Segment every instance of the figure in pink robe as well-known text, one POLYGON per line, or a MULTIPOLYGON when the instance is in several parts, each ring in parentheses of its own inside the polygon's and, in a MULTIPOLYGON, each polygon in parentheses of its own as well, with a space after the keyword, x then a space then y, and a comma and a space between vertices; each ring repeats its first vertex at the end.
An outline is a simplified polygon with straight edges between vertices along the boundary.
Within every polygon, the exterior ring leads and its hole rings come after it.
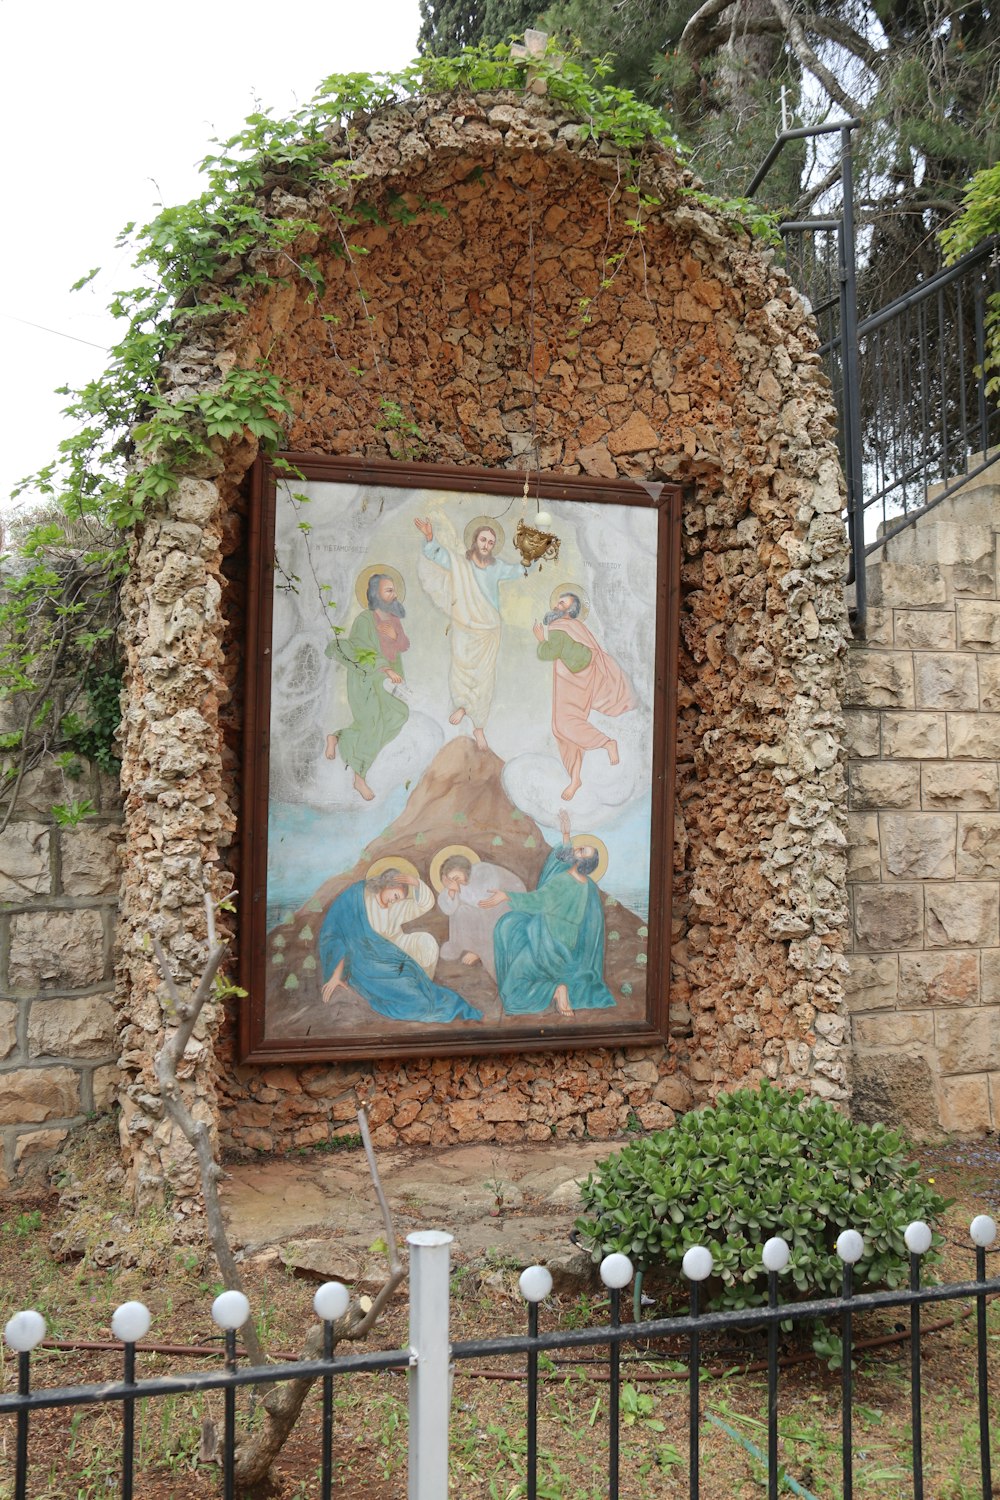
POLYGON ((545 615, 543 623, 533 625, 539 659, 553 662, 552 727, 559 753, 571 780, 560 796, 568 801, 579 791, 584 751, 606 749, 611 765, 619 764, 618 744, 589 721, 593 711, 615 718, 635 707, 632 691, 623 670, 600 645, 580 617, 581 599, 569 591, 559 596, 553 609, 545 615))

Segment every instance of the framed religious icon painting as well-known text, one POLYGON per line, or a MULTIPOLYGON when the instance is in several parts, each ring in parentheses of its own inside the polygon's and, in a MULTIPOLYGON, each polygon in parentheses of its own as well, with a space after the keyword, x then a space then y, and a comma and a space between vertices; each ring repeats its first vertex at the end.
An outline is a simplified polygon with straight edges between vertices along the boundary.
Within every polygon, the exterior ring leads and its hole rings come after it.
POLYGON ((418 464, 331 460, 293 454, 257 469, 253 501, 243 819, 241 1056, 259 1062, 632 1045, 665 1037, 669 954, 680 492, 677 486, 491 471, 418 464))

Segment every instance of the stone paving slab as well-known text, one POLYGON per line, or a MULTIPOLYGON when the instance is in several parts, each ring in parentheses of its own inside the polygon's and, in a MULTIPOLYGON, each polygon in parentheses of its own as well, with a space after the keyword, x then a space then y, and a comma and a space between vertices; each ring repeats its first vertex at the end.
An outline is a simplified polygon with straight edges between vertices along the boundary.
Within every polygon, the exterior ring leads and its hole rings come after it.
MULTIPOLYGON (((414 1229, 446 1229, 455 1236, 451 1257, 456 1264, 519 1268, 532 1263, 546 1263, 564 1280, 587 1275, 586 1263, 567 1238, 578 1211, 578 1182, 623 1142, 556 1142, 519 1146, 473 1145, 431 1151, 395 1151, 378 1154, 379 1170, 401 1245, 414 1229)), ((307 1277, 344 1280, 357 1286, 381 1280, 385 1259, 372 1248, 383 1234, 383 1224, 362 1150, 232 1165, 221 1189, 232 1239, 246 1256, 272 1254, 307 1277)))

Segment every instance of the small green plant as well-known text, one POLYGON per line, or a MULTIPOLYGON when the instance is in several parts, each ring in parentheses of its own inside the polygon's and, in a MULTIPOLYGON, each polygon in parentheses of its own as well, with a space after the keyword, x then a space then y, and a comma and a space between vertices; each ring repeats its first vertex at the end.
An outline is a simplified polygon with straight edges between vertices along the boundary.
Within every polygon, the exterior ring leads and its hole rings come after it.
POLYGON ((835 1251, 836 1234, 848 1227, 861 1232, 866 1250, 855 1268, 855 1287, 898 1287, 906 1282, 909 1260, 902 1233, 912 1219, 934 1220, 949 1204, 921 1180, 902 1135, 881 1126, 851 1121, 824 1101, 809 1100, 802 1091, 786 1092, 766 1083, 760 1088, 721 1096, 714 1107, 686 1114, 674 1128, 636 1141, 604 1160, 580 1187, 585 1216, 576 1221, 579 1238, 596 1262, 613 1251, 626 1252, 642 1270, 658 1267, 679 1274, 684 1253, 694 1243, 712 1249, 717 1306, 741 1309, 766 1302, 767 1280, 760 1253, 763 1242, 774 1234, 786 1238, 791 1250, 783 1297, 837 1295, 844 1269, 835 1251))
POLYGON ((381 415, 375 423, 376 430, 395 435, 395 440, 388 443, 391 456, 398 460, 407 460, 419 458, 427 449, 419 425, 407 418, 401 404, 384 396, 379 401, 381 415))
POLYGON ((94 813, 95 807, 91 799, 85 798, 75 800, 69 803, 54 803, 51 808, 52 815, 57 825, 61 827, 74 828, 94 813))
POLYGON ((621 1419, 624 1426, 628 1427, 640 1424, 652 1431, 661 1432, 665 1431, 665 1424, 653 1416, 655 1405, 655 1397, 639 1390, 633 1383, 626 1383, 622 1386, 620 1403, 621 1419))
POLYGON ((683 195, 699 205, 721 213, 731 220, 740 222, 751 235, 770 247, 779 248, 782 242, 778 227, 781 215, 777 212, 764 209, 758 204, 744 197, 733 197, 725 198, 696 188, 681 188, 683 195))
MULTIPOLYGON (((1000 234, 1000 161, 977 172, 966 186, 961 213, 941 231, 939 237, 947 264, 953 264, 962 256, 1000 234)), ((994 292, 986 297, 986 349, 981 371, 986 375, 986 393, 1000 401, 1000 293, 994 292)))
MULTIPOLYGON (((91 668, 84 671, 82 682, 86 711, 83 715, 72 713, 65 715, 60 725, 60 738, 72 754, 69 758, 63 757, 65 773, 72 775, 72 756, 81 756, 93 762, 108 775, 117 776, 120 764, 116 751, 115 740, 121 717, 120 700, 122 681, 121 663, 116 659, 103 670, 91 668)), ((93 649, 91 642, 77 640, 80 649, 93 649)))

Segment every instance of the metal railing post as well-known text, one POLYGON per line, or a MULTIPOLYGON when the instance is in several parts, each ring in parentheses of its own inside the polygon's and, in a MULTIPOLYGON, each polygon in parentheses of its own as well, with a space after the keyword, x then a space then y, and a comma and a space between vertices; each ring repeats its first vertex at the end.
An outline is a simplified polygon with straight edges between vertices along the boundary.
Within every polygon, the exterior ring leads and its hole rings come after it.
MULTIPOLYGON (((123 1451, 121 1493, 121 1500, 133 1500, 134 1488, 134 1399, 127 1397, 123 1403, 123 1451)), ((123 1367, 123 1384, 130 1386, 135 1385, 135 1344, 127 1341, 124 1346, 123 1367)))
MULTIPOLYGON (((924 1500, 921 1370, 921 1311, 919 1301, 911 1304, 910 1331, 911 1353, 911 1439, 913 1470, 913 1500, 924 1500)), ((930 1249, 933 1237, 929 1225, 920 1220, 911 1222, 904 1233, 904 1241, 910 1253, 910 1288, 913 1293, 919 1293, 921 1280, 920 1267, 921 1256, 930 1249)))
POLYGON ((406 1237, 410 1252, 410 1340, 408 1500, 448 1500, 450 1381, 449 1291, 451 1233, 431 1230, 414 1232, 406 1237))
MULTIPOLYGON (((235 1387, 231 1384, 224 1387, 224 1441, 223 1464, 223 1488, 224 1500, 234 1500, 235 1486, 235 1387)), ((228 1328, 225 1332, 226 1367, 229 1372, 236 1372, 237 1365, 236 1329, 228 1328)))
MULTIPOLYGON (((980 1292, 976 1297, 977 1351, 977 1379, 979 1414, 980 1467, 984 1500, 993 1495, 989 1409, 989 1380, 987 1338, 986 1295, 980 1292)), ((989 1215, 977 1215, 969 1228, 976 1248, 976 1281, 981 1285, 986 1285, 986 1250, 994 1242, 997 1232, 997 1222, 989 1215)))
MULTIPOLYGON (((15 1500, 27 1500, 28 1450, 28 1411, 24 1409, 17 1412, 16 1427, 15 1487, 15 1500)), ((27 1396, 30 1391, 30 1351, 19 1351, 17 1356, 18 1364, 18 1395, 27 1396)))
MULTIPOLYGON (((621 1347, 617 1342, 611 1345, 609 1351, 609 1500, 619 1500, 620 1462, 620 1377, 621 1347)), ((610 1290, 610 1322, 613 1329, 621 1326, 620 1306, 621 1290, 613 1286, 610 1290)))
POLYGON ((851 135, 853 124, 845 124, 841 130, 841 172, 843 201, 842 274, 844 284, 842 361, 844 373, 845 420, 845 455, 847 459, 848 508, 851 519, 850 533, 855 601, 853 622, 858 635, 864 635, 867 616, 867 585, 865 565, 862 432, 854 209, 853 165, 851 135))

